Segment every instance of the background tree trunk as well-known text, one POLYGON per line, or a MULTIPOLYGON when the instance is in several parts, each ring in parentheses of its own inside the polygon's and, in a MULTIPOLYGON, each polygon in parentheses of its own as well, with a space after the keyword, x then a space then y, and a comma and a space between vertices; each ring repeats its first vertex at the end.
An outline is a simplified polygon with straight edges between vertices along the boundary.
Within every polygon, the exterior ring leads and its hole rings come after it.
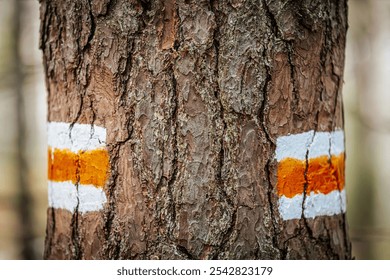
POLYGON ((22 21, 25 12, 22 1, 13 1, 13 10, 11 30, 12 37, 10 51, 13 63, 9 70, 13 76, 12 78, 13 88, 15 92, 16 100, 16 121, 15 125, 18 131, 16 139, 17 147, 16 164, 16 168, 19 172, 17 179, 18 194, 17 199, 17 212, 20 221, 18 238, 20 246, 20 258, 29 260, 35 259, 33 243, 35 235, 33 229, 33 216, 30 210, 33 208, 33 201, 30 192, 30 186, 28 178, 29 171, 27 157, 28 146, 26 141, 27 129, 25 110, 25 97, 23 86, 26 75, 23 65, 20 50, 23 22, 22 21))
MULTIPOLYGON (((47 80, 49 115, 49 123, 65 123, 69 125, 69 136, 78 124, 91 124, 91 140, 97 128, 106 128, 105 148, 109 156, 109 170, 103 189, 106 200, 99 211, 83 211, 80 194, 82 155, 76 153, 74 185, 77 191, 77 204, 72 212, 53 203, 48 211, 45 259, 243 259, 349 259, 351 250, 344 213, 287 219, 282 218, 279 208, 278 179, 278 161, 274 158, 279 136, 309 132, 330 132, 343 128, 342 91, 347 13, 346 0, 310 1, 280 1, 258 0, 213 1, 79 0, 55 1, 41 0, 41 43, 47 80)), ((56 172, 55 157, 54 147, 49 153, 49 177, 56 172)), ((308 185, 308 149, 304 173, 303 209, 308 185)), ((327 160, 332 165, 332 156, 327 160)))

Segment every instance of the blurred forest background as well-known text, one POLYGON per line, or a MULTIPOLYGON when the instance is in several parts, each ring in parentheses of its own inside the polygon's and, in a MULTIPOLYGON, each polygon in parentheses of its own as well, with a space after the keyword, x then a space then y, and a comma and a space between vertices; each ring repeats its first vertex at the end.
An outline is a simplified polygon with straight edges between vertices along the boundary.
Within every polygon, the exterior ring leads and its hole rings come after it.
MULTIPOLYGON (((40 52, 38 48, 39 32, 39 0, 0 0, 0 125, 4 128, 0 132, 0 259, 42 259, 45 231, 47 200, 46 93, 40 52)), ((351 239, 353 244, 353 255, 358 259, 390 259, 390 92, 390 0, 349 0, 349 27, 347 41, 344 93, 345 125, 347 149, 347 179, 348 208, 347 212, 351 239)))

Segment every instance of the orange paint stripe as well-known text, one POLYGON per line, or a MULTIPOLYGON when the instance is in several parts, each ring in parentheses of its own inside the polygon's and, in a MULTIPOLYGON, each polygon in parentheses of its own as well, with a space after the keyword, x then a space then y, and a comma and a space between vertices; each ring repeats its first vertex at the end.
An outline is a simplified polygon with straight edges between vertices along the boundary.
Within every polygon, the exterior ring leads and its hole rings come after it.
MULTIPOLYGON (((312 193, 310 192, 327 194, 335 190, 343 190, 345 178, 344 171, 344 153, 337 156, 332 156, 331 164, 329 161, 329 157, 323 156, 312 159, 310 158, 307 173, 307 178, 308 184, 306 192, 308 194, 312 193)), ((305 182, 306 182, 305 178, 306 162, 304 161, 291 158, 281 160, 278 166, 278 173, 277 171, 278 180, 277 187, 279 196, 283 195, 289 198, 291 198, 298 194, 303 194, 305 182)))
POLYGON ((93 185, 97 187, 103 187, 107 180, 108 176, 109 156, 107 150, 103 149, 99 149, 87 151, 82 151, 75 153, 67 149, 53 149, 49 147, 48 152, 48 179, 56 182, 71 181, 75 184, 78 183, 80 184, 93 185))

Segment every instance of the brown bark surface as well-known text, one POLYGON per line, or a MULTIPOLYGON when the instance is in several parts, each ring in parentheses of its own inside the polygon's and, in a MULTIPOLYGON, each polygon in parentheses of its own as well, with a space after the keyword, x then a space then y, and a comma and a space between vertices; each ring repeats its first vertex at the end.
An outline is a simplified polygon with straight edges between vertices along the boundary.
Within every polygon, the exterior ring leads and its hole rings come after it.
POLYGON ((330 131, 343 127, 342 91, 347 14, 346 0, 308 1, 234 0, 230 1, 144 0, 41 0, 41 40, 48 90, 48 121, 94 124, 105 127, 110 158, 110 177, 105 187, 108 201, 103 211, 84 214, 73 214, 65 210, 49 209, 45 253, 46 259, 350 259, 351 253, 344 214, 332 216, 284 221, 280 218, 277 207, 275 144, 278 136, 307 131, 330 131))

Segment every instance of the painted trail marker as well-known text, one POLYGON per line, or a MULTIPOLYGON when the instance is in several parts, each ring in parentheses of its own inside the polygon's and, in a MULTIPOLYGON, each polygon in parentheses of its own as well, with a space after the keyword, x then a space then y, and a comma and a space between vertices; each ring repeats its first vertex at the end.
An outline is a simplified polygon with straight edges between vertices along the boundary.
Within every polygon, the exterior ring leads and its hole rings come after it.
POLYGON ((342 130, 331 132, 317 132, 311 131, 303 133, 279 137, 277 140, 276 157, 278 163, 277 180, 277 189, 279 197, 279 211, 282 219, 287 220, 304 218, 314 218, 318 216, 329 216, 346 212, 346 196, 344 188, 344 134, 342 130))
POLYGON ((50 122, 48 125, 48 175, 49 183, 48 185, 49 207, 65 209, 71 212, 77 211, 81 213, 102 210, 107 200, 106 195, 103 189, 106 183, 108 177, 109 161, 109 156, 106 147, 106 129, 95 125, 79 124, 74 124, 72 128, 69 123, 55 122, 50 122))

